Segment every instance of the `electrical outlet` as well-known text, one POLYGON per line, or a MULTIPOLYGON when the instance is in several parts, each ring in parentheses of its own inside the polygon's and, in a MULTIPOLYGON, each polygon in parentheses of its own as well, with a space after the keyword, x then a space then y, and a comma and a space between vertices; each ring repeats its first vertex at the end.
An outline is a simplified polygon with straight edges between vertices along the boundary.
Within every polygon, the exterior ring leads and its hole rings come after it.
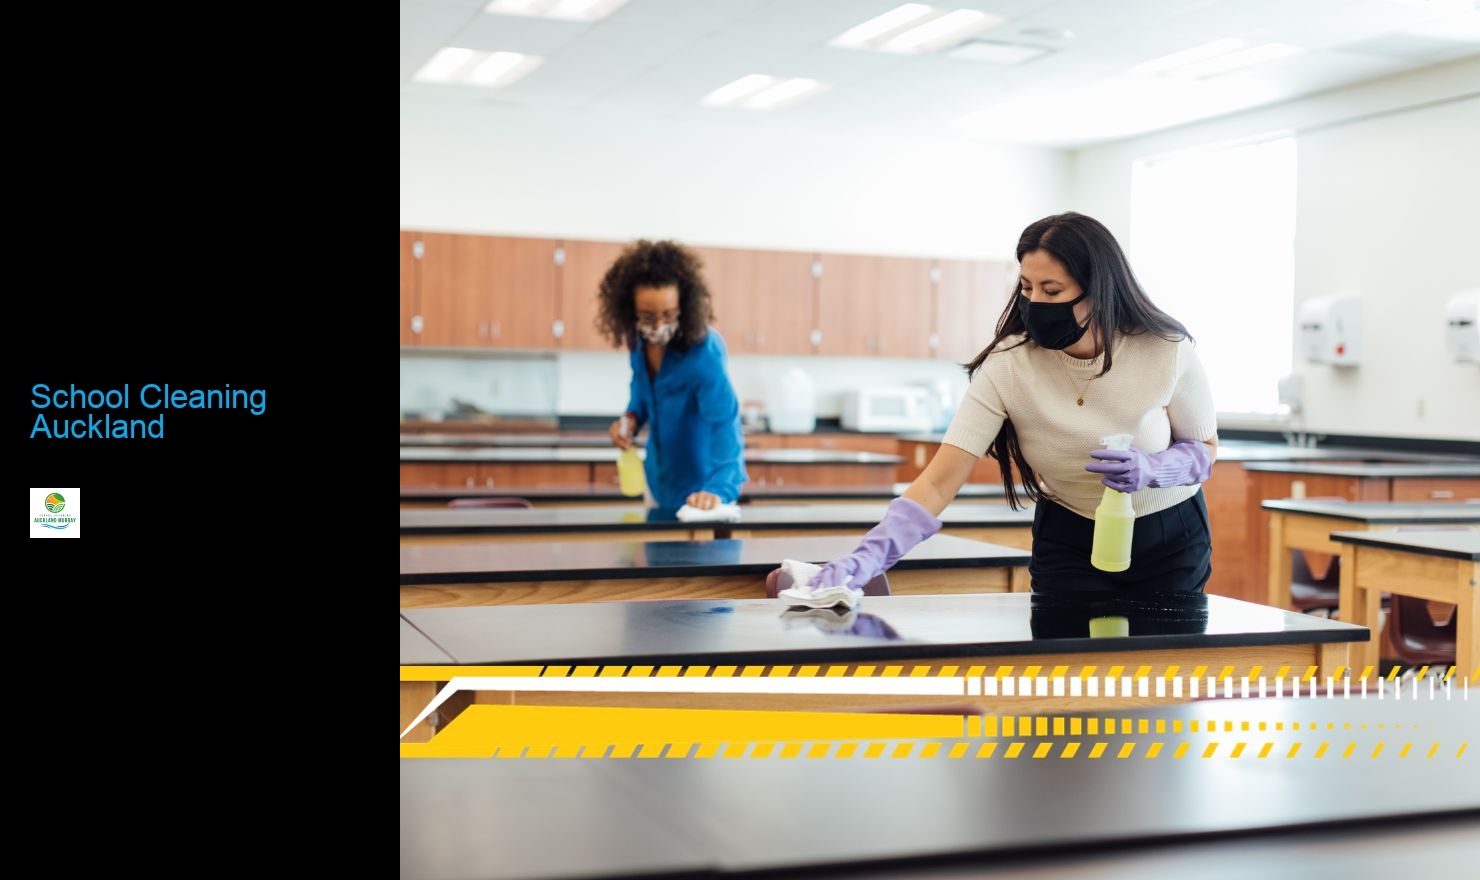
POLYGON ((1417 399, 1416 412, 1416 416, 1421 419, 1425 417, 1426 407, 1426 401, 1422 398, 1417 399))
POLYGON ((492 394, 496 395, 500 394, 501 388, 501 383, 499 379, 494 379, 490 384, 490 390, 492 394))

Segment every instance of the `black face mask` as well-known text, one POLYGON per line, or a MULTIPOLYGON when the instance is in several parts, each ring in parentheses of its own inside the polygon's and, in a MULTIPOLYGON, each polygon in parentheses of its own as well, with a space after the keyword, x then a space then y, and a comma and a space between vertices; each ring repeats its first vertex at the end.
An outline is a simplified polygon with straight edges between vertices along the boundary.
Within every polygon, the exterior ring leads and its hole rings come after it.
POLYGON ((1068 347, 1079 341, 1088 329, 1089 323, 1080 326, 1073 314, 1073 306, 1086 297, 1086 293, 1069 302, 1057 303, 1042 302, 1033 304, 1027 296, 1018 293, 1018 312, 1025 324, 1030 338, 1042 348, 1060 350, 1068 347))

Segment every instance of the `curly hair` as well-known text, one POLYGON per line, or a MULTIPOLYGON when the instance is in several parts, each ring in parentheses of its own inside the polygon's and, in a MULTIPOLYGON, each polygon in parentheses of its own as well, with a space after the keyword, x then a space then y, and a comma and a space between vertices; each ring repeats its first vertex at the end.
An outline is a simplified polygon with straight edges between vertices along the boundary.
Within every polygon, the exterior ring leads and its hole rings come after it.
POLYGON ((681 352, 704 340, 714 316, 710 292, 701 274, 702 260, 695 252, 675 242, 639 240, 627 248, 609 269, 601 281, 598 292, 599 311, 595 321, 596 328, 616 346, 636 350, 638 337, 634 299, 636 288, 674 286, 678 288, 680 314, 677 332, 668 345, 681 352))

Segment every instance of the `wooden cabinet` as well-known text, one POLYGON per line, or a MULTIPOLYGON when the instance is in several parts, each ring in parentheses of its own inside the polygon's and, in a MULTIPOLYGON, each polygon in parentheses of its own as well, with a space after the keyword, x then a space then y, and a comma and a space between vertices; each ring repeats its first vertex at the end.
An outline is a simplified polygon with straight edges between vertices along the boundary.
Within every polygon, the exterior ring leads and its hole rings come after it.
POLYGON ((1391 500, 1395 502, 1432 502, 1480 500, 1480 479, 1468 478, 1396 478, 1392 480, 1391 500))
POLYGON ((557 345, 563 350, 614 350, 614 345, 596 327, 595 322, 599 313, 598 294, 601 280, 626 247, 624 243, 568 240, 561 243, 563 261, 558 271, 559 303, 559 319, 563 333, 557 345))
POLYGON ((1013 289, 1014 264, 998 261, 938 260, 935 264, 932 306, 932 356, 962 363, 968 362, 983 350, 994 336, 997 322, 1013 289))
POLYGON ((890 455, 899 455, 900 441, 893 434, 872 436, 859 434, 785 434, 777 436, 783 439, 784 449, 816 449, 820 450, 865 452, 890 455))
POLYGON ((821 336, 818 353, 826 355, 902 357, 928 357, 931 331, 931 261, 925 259, 831 254, 821 256, 821 276, 818 280, 818 323, 821 336))
POLYGON ((806 253, 770 251, 752 251, 754 263, 753 280, 753 311, 754 352, 764 354, 809 354, 816 351, 811 341, 812 331, 817 325, 816 280, 813 276, 814 255, 806 253))
POLYGON ((810 337, 815 321, 815 281, 812 275, 813 256, 805 253, 706 247, 694 247, 704 263, 703 273, 711 292, 716 317, 715 325, 724 338, 731 354, 805 354, 813 352, 810 337))
MULTIPOLYGON (((912 482, 918 478, 942 445, 938 442, 903 440, 899 442, 899 454, 906 460, 899 465, 896 472, 898 482, 912 482)), ((1002 479, 998 460, 984 454, 978 460, 966 482, 976 484, 1000 484, 1002 479)))
POLYGON ((744 448, 749 449, 781 449, 786 448, 786 436, 773 434, 747 434, 743 436, 744 448))
POLYGON ((415 328, 418 321, 418 266, 417 253, 419 249, 417 232, 400 231, 400 346, 407 346, 415 344, 419 341, 415 328))
POLYGON ((1246 508, 1251 473, 1245 471, 1239 461, 1214 462, 1210 479, 1202 485, 1208 511, 1212 551, 1212 574, 1205 593, 1263 604, 1266 591, 1264 578, 1255 576, 1247 561, 1250 521, 1246 508))
POLYGON ((452 234, 420 234, 422 256, 418 262, 420 312, 423 326, 418 339, 421 345, 485 348, 552 348, 556 298, 555 243, 551 240, 452 234))
MULTIPOLYGON (((1010 286, 1011 265, 1000 261, 970 261, 762 250, 696 246, 712 294, 717 327, 733 354, 865 356, 970 360, 990 339, 1010 286)), ((597 328, 599 282, 629 243, 401 231, 401 344, 441 347, 588 350, 611 350, 613 346, 597 328)))
MULTIPOLYGON (((586 485, 592 481, 592 465, 583 463, 536 463, 524 464, 496 463, 488 464, 466 463, 436 463, 404 462, 400 464, 401 485, 425 485, 442 487, 493 488, 508 486, 512 488, 554 485, 586 485)), ((595 466, 610 467, 615 480, 615 466, 595 466)))
POLYGON ((757 350, 755 322, 759 305, 756 301, 755 252, 746 250, 711 247, 692 247, 702 261, 701 272, 710 291, 715 316, 713 324, 725 340, 728 352, 732 354, 752 353, 757 350))
POLYGON ((894 465, 887 464, 871 465, 854 465, 782 464, 761 464, 747 463, 746 468, 750 479, 746 486, 783 487, 787 486, 804 487, 830 487, 860 485, 886 485, 894 483, 894 465))
POLYGON ((488 347, 530 349, 551 349, 558 343, 555 333, 558 294, 556 256, 557 244, 553 239, 494 237, 491 241, 491 276, 488 287, 489 303, 481 309, 488 323, 479 327, 480 343, 488 347))

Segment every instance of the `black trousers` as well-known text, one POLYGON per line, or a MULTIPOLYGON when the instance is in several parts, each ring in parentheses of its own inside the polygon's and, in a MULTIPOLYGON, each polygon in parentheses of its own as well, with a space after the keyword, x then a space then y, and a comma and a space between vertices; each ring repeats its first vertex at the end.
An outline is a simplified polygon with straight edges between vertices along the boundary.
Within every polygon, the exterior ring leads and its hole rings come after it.
POLYGON ((1124 572, 1105 572, 1093 567, 1090 560, 1095 522, 1045 498, 1036 506, 1032 530, 1033 542, 1030 566, 1032 589, 1036 592, 1073 592, 1115 590, 1174 592, 1201 592, 1211 576, 1211 543, 1206 504, 1201 488, 1195 496, 1168 509, 1135 518, 1130 567, 1124 572))

